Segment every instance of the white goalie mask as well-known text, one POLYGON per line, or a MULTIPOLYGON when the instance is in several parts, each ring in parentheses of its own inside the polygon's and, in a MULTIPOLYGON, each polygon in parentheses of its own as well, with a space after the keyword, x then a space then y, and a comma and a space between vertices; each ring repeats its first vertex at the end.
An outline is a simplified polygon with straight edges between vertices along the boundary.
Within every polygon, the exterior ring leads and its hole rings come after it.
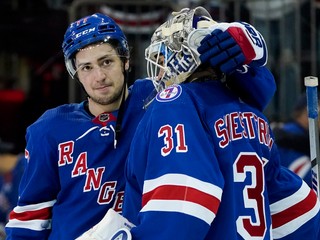
POLYGON ((185 8, 178 12, 172 12, 172 18, 157 28, 152 37, 150 46, 145 50, 145 57, 147 61, 147 73, 149 78, 151 78, 158 92, 162 90, 166 87, 172 84, 178 84, 185 81, 197 68, 201 64, 197 50, 200 42, 210 31, 207 29, 211 26, 216 23, 211 17, 207 10, 202 7, 198 7, 194 9, 185 8))

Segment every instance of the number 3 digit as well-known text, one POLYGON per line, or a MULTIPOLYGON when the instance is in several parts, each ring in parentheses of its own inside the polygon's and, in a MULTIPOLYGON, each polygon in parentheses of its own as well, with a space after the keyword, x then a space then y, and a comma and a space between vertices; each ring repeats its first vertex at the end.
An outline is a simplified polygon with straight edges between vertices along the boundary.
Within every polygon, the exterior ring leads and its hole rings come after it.
POLYGON ((237 226, 237 230, 240 235, 246 240, 253 239, 263 239, 265 235, 266 229, 266 221, 264 212, 265 208, 265 203, 263 194, 265 187, 265 183, 263 167, 264 163, 255 153, 241 153, 236 160, 233 167, 234 175, 234 182, 244 182, 248 176, 251 176, 251 185, 248 185, 243 189, 244 207, 253 209, 255 216, 254 220, 251 216, 239 216, 236 222, 237 226))

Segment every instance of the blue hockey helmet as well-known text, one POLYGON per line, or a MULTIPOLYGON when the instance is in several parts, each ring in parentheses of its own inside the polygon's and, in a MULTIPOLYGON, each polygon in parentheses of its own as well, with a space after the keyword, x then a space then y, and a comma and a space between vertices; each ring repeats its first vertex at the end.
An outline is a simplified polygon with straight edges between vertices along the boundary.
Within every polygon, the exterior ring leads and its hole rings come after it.
POLYGON ((116 41, 118 45, 117 49, 118 53, 121 57, 129 58, 129 49, 127 40, 124 34, 120 28, 113 19, 103 14, 99 13, 95 13, 95 14, 88 16, 82 18, 70 24, 68 28, 65 33, 64 38, 62 45, 65 61, 66 67, 68 71, 72 78, 73 78, 76 73, 74 61, 75 54, 81 49, 89 45, 100 42, 107 42, 105 43, 116 41))

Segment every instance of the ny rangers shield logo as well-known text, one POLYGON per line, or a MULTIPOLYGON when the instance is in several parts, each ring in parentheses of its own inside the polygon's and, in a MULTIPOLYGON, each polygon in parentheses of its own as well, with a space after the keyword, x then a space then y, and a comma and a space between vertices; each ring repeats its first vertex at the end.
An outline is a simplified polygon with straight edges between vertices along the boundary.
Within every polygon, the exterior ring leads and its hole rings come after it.
POLYGON ((162 91, 156 96, 156 100, 160 102, 163 102, 172 101, 176 99, 181 95, 182 89, 180 85, 173 85, 168 87, 162 91))

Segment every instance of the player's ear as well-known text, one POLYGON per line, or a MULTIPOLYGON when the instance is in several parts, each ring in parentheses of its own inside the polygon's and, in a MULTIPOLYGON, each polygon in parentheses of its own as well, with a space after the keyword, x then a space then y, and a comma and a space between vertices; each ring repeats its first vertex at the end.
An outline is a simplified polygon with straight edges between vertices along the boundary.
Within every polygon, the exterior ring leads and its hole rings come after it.
POLYGON ((125 69, 126 71, 129 70, 130 66, 129 64, 129 60, 126 60, 125 65, 125 69))

